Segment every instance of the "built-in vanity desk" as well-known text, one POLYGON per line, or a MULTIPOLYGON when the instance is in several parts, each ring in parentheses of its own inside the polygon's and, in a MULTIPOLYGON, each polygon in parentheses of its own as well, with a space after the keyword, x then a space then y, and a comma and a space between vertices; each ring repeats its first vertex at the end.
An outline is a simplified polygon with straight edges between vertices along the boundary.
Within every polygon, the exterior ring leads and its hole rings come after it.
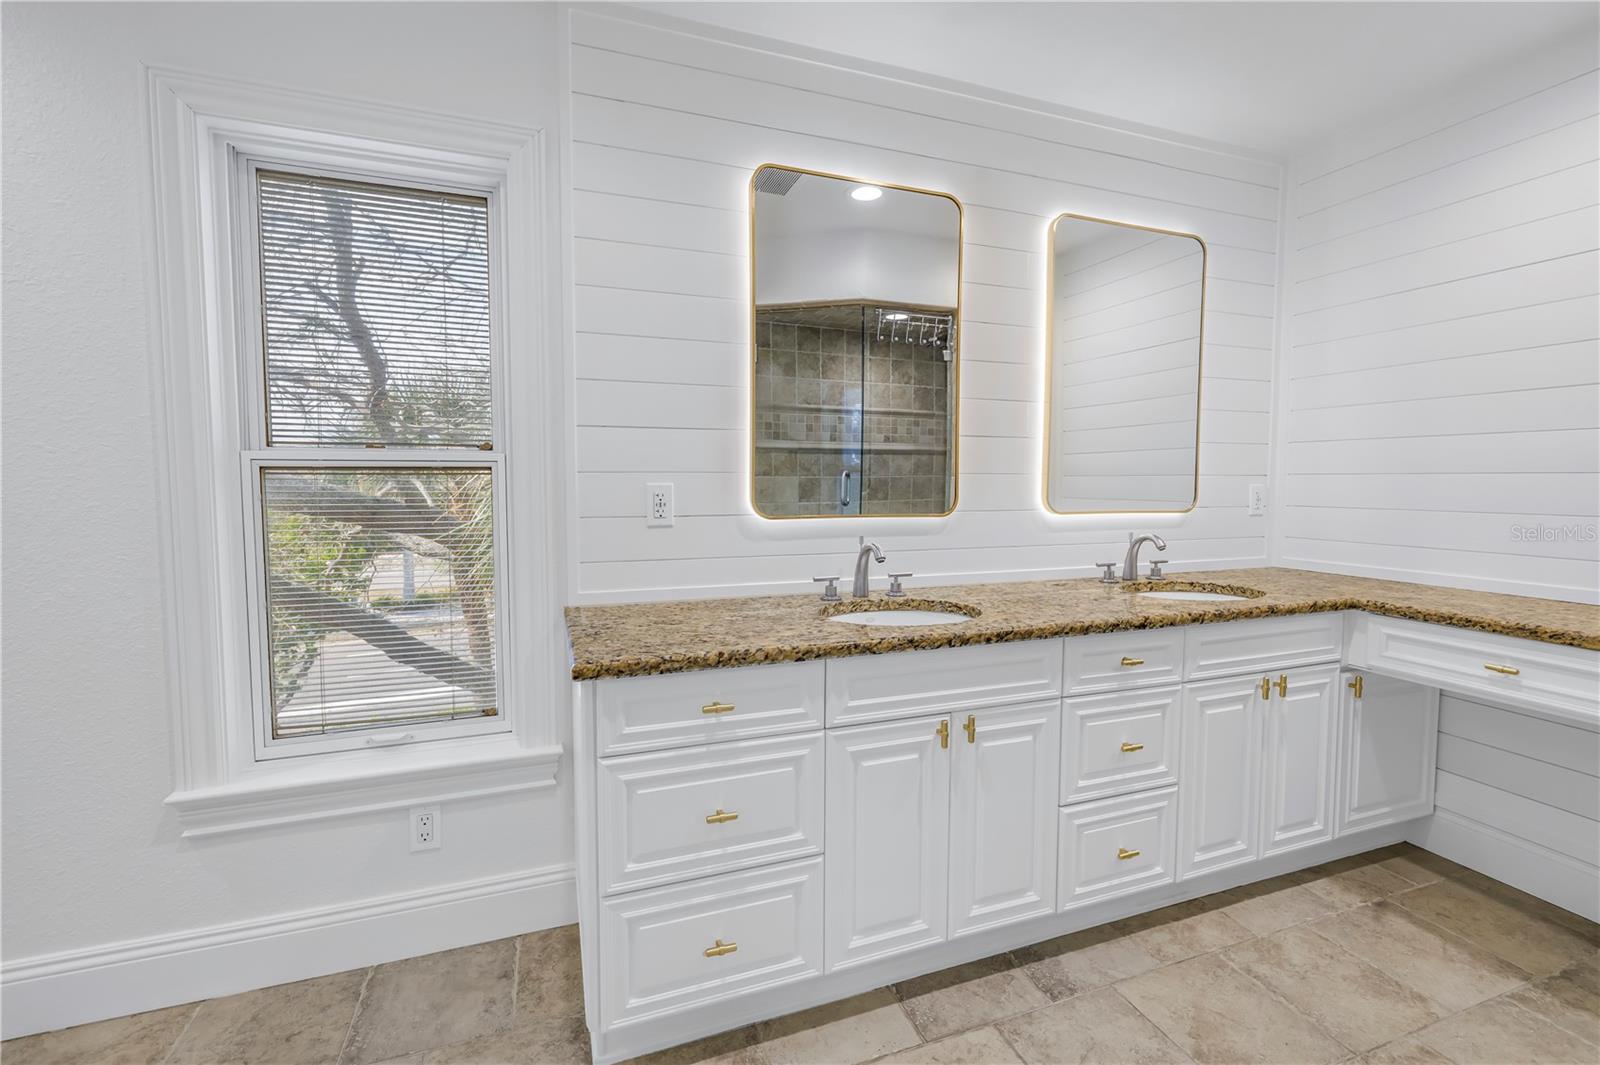
POLYGON ((1076 930, 1401 840, 1433 810, 1439 689, 1478 694, 1537 716, 1600 733, 1600 613, 1596 607, 1280 569, 1252 569, 1192 576, 1245 598, 1212 603, 1151 599, 1132 586, 1070 581, 916 589, 916 598, 828 604, 800 596, 580 608, 567 612, 574 656, 578 882, 586 1004, 596 1061, 610 1062, 1076 930), (828 615, 865 606, 955 610, 976 616, 954 625, 902 628, 842 624, 828 615))

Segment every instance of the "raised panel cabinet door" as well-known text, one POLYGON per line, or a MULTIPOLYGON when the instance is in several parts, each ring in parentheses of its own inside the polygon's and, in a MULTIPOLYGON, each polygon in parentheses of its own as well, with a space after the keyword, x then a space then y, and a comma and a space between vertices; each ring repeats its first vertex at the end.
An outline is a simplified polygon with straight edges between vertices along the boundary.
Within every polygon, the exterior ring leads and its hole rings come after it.
POLYGON ((1182 757, 1178 859, 1179 879, 1253 860, 1258 856, 1263 699, 1260 689, 1261 677, 1253 676, 1187 685, 1183 692, 1182 757))
POLYGON ((950 798, 950 937, 1054 912, 1061 702, 1053 700, 1007 710, 978 710, 953 716, 950 798))
POLYGON ((1339 835, 1414 819, 1433 812, 1439 701, 1439 689, 1368 673, 1348 672, 1343 675, 1340 721, 1341 745, 1337 806, 1339 835))
POLYGON ((958 739, 947 716, 833 730, 827 734, 825 815, 826 959, 830 971, 945 940, 947 925, 949 783, 951 751, 958 739))
POLYGON ((1269 854, 1332 839, 1334 828, 1334 798, 1337 754, 1338 672, 1337 666, 1294 669, 1273 679, 1270 697, 1264 701, 1265 756, 1262 853, 1269 854))

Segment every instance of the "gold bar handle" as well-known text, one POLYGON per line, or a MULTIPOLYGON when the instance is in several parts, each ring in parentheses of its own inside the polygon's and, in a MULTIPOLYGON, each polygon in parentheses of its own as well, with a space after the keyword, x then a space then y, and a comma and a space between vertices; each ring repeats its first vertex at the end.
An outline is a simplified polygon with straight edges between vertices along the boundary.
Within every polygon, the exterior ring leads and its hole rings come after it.
POLYGON ((1120 747, 1121 751, 1125 753, 1130 753, 1139 751, 1143 749, 1145 745, 1141 743, 1137 743, 1123 742, 1120 747))
POLYGON ((1484 668, 1489 671, 1504 675, 1508 675, 1513 676, 1520 675, 1520 669, 1511 666, 1489 663, 1485 663, 1484 668))
POLYGON ((1136 667, 1144 664, 1145 660, 1141 658, 1134 658, 1125 656, 1121 658, 1120 663, 1123 667, 1136 667))
POLYGON ((1260 682, 1259 687, 1261 698, 1269 701, 1271 692, 1271 682, 1270 678, 1263 677, 1260 682))
POLYGON ((936 735, 939 737, 941 749, 948 749, 950 732, 948 719, 941 720, 936 730, 936 735))
POLYGON ((1362 675, 1357 675, 1347 683, 1347 687, 1353 691, 1354 698, 1359 699, 1363 698, 1364 683, 1362 675))
POLYGON ((705 957, 712 958, 724 956, 738 951, 738 943, 725 943, 718 937, 712 947, 706 948, 703 953, 705 957))
POLYGON ((1286 697, 1288 688, 1288 678, 1286 674, 1280 674, 1276 684, 1278 693, 1281 698, 1286 697))
POLYGON ((714 701, 705 705, 701 709, 703 714, 720 714, 730 712, 734 710, 736 705, 714 701))
POLYGON ((1129 860, 1140 856, 1141 851, 1136 849, 1132 850, 1119 847, 1117 854, 1118 860, 1129 860))
POLYGON ((975 743, 976 723, 975 716, 969 714, 964 727, 968 740, 969 744, 975 743))
POLYGON ((740 815, 736 812, 727 812, 719 807, 714 814, 706 816, 705 821, 708 824, 721 824, 731 822, 737 820, 740 815))

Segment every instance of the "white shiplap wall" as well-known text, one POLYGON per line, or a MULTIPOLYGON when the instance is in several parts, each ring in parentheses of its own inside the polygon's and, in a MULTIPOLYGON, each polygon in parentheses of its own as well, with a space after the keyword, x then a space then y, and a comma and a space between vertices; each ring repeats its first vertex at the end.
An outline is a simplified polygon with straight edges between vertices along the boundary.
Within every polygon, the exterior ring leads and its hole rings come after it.
POLYGON ((1266 475, 1280 169, 1273 163, 1009 104, 622 16, 580 9, 570 16, 570 141, 576 463, 572 602, 809 589, 811 575, 846 571, 860 533, 879 540, 895 564, 918 573, 913 582, 1089 575, 1094 561, 1120 557, 1128 530, 1159 528, 1173 541, 1168 555, 1180 566, 1230 565, 1265 560, 1264 521, 1246 516, 1247 484, 1266 475), (966 206, 959 510, 949 519, 767 522, 750 513, 747 494, 747 183, 754 167, 774 161, 952 193, 966 206), (1046 225, 1063 210, 1201 234, 1211 249, 1200 504, 1189 516, 1120 520, 1051 517, 1040 506, 1043 258, 1046 225), (670 529, 645 528, 644 484, 674 482, 678 522, 670 529))
POLYGON ((1279 536, 1274 548, 1283 563, 1592 602, 1600 582, 1595 526, 1600 509, 1600 219, 1600 130, 1596 41, 1574 41, 1459 89, 1432 106, 1412 109, 1382 128, 1337 140, 1292 163, 1284 297, 1288 338, 1286 392, 1280 395, 1279 536), (1516 531, 1542 525, 1553 539, 1516 531))
POLYGON ((1595 732, 1482 703, 1446 692, 1441 697, 1435 815, 1423 827, 1416 841, 1455 860, 1596 919, 1600 918, 1600 736, 1595 732))

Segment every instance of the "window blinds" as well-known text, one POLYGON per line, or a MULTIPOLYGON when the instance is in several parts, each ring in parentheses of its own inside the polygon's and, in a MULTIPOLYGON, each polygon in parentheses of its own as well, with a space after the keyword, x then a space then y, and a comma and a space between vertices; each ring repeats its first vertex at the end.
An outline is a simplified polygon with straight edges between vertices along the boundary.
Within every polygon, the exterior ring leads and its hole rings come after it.
POLYGON ((491 440, 488 202, 481 198, 263 171, 256 174, 269 445, 477 447, 491 440))

